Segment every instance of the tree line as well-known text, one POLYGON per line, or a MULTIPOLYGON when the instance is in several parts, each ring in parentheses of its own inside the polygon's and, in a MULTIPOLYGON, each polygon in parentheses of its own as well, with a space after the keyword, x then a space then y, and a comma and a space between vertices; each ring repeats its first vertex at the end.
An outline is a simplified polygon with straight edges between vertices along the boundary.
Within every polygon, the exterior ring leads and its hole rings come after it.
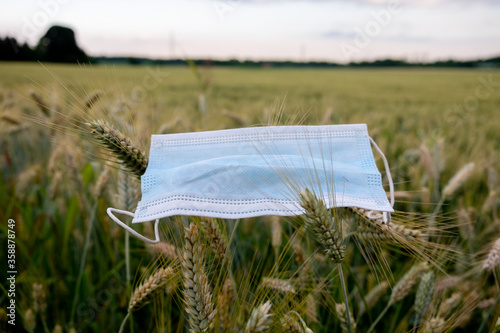
MULTIPOLYGON (((77 45, 74 32, 70 28, 58 26, 52 26, 32 49, 27 43, 21 44, 13 37, 0 38, 0 61, 33 61, 67 63, 92 63, 138 65, 187 65, 187 59, 156 59, 132 57, 90 57, 77 45)), ((274 60, 264 61, 239 60, 235 59, 225 60, 191 59, 198 66, 214 66, 261 67, 332 68, 339 67, 444 67, 467 68, 500 68, 500 56, 487 59, 480 59, 463 61, 451 60, 421 63, 397 59, 388 59, 358 62, 351 62, 347 64, 342 64, 333 62, 319 61, 302 62, 274 60)))

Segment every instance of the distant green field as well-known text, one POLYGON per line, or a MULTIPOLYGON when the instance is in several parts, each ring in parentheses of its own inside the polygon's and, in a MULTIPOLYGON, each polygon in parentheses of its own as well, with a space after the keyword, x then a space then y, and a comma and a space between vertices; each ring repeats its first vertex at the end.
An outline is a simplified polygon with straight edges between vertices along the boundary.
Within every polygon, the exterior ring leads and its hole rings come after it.
MULTIPOLYGON (((439 138, 446 142, 446 158, 455 159, 458 151, 464 160, 480 158, 497 161, 500 147, 498 138, 500 99, 500 71, 468 70, 376 69, 372 70, 322 69, 252 69, 200 68, 202 80, 207 82, 206 95, 208 114, 203 121, 203 130, 235 127, 234 123, 225 113, 237 115, 250 125, 266 123, 268 112, 278 102, 286 101, 287 115, 308 115, 306 122, 310 124, 318 124, 331 109, 331 124, 354 123, 366 123, 372 136, 377 137, 388 156, 439 138), (485 98, 476 98, 476 90, 480 96, 485 98), (491 82, 484 88, 484 82, 491 82)), ((31 89, 37 90, 48 95, 68 95, 52 74, 56 76, 82 100, 91 91, 102 90, 111 103, 128 102, 139 111, 147 114, 155 120, 148 133, 156 133, 163 124, 178 115, 185 119, 185 131, 199 128, 198 98, 203 82, 198 81, 189 68, 117 67, 49 65, 45 69, 41 64, 1 63, 0 68, 0 86, 4 95, 11 91, 20 96, 28 96, 31 89)))
MULTIPOLYGON (((89 136, 87 121, 102 119, 117 127, 147 152, 151 134, 221 129, 266 124, 283 105, 281 124, 296 124, 303 116, 305 124, 343 124, 366 123, 370 134, 387 156, 398 193, 395 222, 434 234, 441 230, 443 237, 436 239, 459 253, 453 262, 446 262, 444 250, 429 253, 444 271, 436 270, 436 288, 418 332, 432 332, 422 323, 441 316, 446 323, 440 331, 472 332, 483 325, 485 333, 500 314, 493 306, 498 299, 498 268, 485 272, 482 266, 494 241, 500 237, 499 211, 500 203, 500 71, 431 69, 262 69, 159 67, 115 67, 12 63, 0 63, 0 253, 5 253, 8 218, 16 220, 17 262, 17 299, 19 327, 35 332, 50 332, 58 325, 67 330, 74 327, 83 332, 117 331, 126 314, 131 290, 161 263, 180 270, 179 258, 163 257, 157 261, 158 251, 132 238, 130 246, 131 286, 127 285, 124 233, 107 218, 105 209, 120 202, 116 194, 123 196, 123 176, 110 154, 102 152, 89 136), (457 172, 469 162, 474 162, 474 170, 449 197, 443 197, 442 191, 457 172), (104 164, 113 166, 102 193, 95 195, 96 182, 105 171, 104 164), (33 305, 41 298, 33 294, 33 283, 41 284, 46 295, 44 311, 33 305), (442 312, 441 304, 458 291, 460 300, 452 312, 442 312), (438 230, 424 229, 436 209, 438 230), (97 91, 101 97, 86 108, 84 102, 97 91), (33 92, 39 95, 47 107, 46 111, 34 102, 33 92), (117 289, 111 289, 107 284, 117 278, 117 289), (87 256, 80 271, 81 259, 85 252, 87 256)), ((222 282, 230 276, 237 294, 227 328, 221 315, 216 316, 215 332, 243 331, 253 309, 267 299, 273 300, 271 332, 286 332, 281 320, 288 311, 296 311, 314 332, 342 332, 341 321, 335 317, 335 303, 343 302, 335 266, 313 254, 318 249, 297 221, 281 220, 283 236, 280 246, 271 242, 276 226, 266 218, 242 220, 229 247, 232 267, 221 267, 209 252, 206 267, 214 295, 223 295, 222 282), (263 291, 259 283, 266 276, 289 281, 298 292, 291 298, 263 291)), ((364 304, 365 297, 386 275, 375 276, 351 240, 344 265, 350 304, 360 332, 365 332, 385 307, 391 294, 390 288, 372 304, 364 304)), ((182 332, 187 323, 182 296, 182 273, 177 274, 174 287, 136 314, 125 330, 173 332, 182 332)), ((416 286, 408 297, 394 305, 377 327, 376 332, 409 332, 412 328, 416 286)), ((381 244, 386 262, 394 277, 389 283, 393 285, 415 263, 402 253, 409 252, 394 245, 387 249, 381 244)), ((185 218, 163 226, 162 240, 182 252, 185 218)), ((219 221, 222 232, 228 236, 235 221, 219 221)), ((129 203, 133 206, 140 196, 129 188, 129 203)), ((10 329, 0 309, 0 331, 10 329)), ((344 223, 356 224, 360 219, 348 214, 344 223)), ((0 300, 4 310, 8 299, 3 289, 0 300)), ((6 270, 2 268, 0 278, 6 282, 6 270)), ((207 252, 211 242, 205 239, 207 252)))

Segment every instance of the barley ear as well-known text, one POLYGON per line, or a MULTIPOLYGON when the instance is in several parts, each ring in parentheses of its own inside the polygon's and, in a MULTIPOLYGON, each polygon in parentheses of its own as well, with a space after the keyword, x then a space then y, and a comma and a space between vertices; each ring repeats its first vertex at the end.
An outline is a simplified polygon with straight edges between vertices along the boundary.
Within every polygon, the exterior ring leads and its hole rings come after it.
POLYGON ((348 313, 346 309, 345 304, 341 303, 342 304, 335 304, 335 310, 338 318, 340 322, 341 326, 343 332, 355 333, 357 329, 357 327, 356 323, 352 314, 349 309, 350 327, 349 326, 348 313))
POLYGON ((271 303, 272 302, 268 301, 253 309, 244 331, 246 333, 263 332, 269 332, 270 325, 272 324, 272 316, 273 316, 270 312, 271 307, 271 303))
POLYGON ((171 282, 174 277, 174 271, 172 267, 168 267, 166 268, 162 268, 160 269, 150 277, 142 284, 134 290, 129 303, 129 312, 134 312, 138 310, 144 306, 152 300, 156 296, 161 293, 169 282, 171 282))
POLYGON ((104 148, 123 164, 127 170, 139 178, 145 173, 148 164, 148 160, 140 148, 133 144, 130 139, 114 128, 110 125, 100 120, 99 120, 86 124, 88 125, 93 136, 100 144, 104 148))
POLYGON ((262 280, 261 286, 265 288, 266 288, 279 291, 285 294, 295 294, 296 292, 295 288, 292 285, 289 281, 282 279, 268 277, 264 277, 262 280))
POLYGON ((102 92, 100 91, 95 91, 87 96, 83 103, 86 109, 89 109, 93 107, 100 99, 102 95, 102 92))
POLYGON ((428 269, 428 264, 424 262, 415 265, 397 282, 393 289, 389 302, 391 305, 401 300, 407 296, 415 285, 423 272, 428 269))
POLYGON ((316 238, 329 258, 336 263, 342 262, 345 256, 346 247, 343 244, 343 240, 341 227, 337 224, 334 218, 328 210, 323 201, 307 189, 306 189, 300 193, 301 206, 305 209, 304 221, 307 228, 316 238))
POLYGON ((443 318, 439 317, 433 317, 428 320, 424 326, 421 332, 424 333, 440 333, 444 332, 445 326, 445 322, 443 318))
POLYGON ((43 99, 41 95, 40 95, 36 92, 32 91, 30 95, 31 95, 31 99, 37 104, 40 110, 45 116, 49 117, 50 115, 50 111, 48 105, 48 103, 43 99))

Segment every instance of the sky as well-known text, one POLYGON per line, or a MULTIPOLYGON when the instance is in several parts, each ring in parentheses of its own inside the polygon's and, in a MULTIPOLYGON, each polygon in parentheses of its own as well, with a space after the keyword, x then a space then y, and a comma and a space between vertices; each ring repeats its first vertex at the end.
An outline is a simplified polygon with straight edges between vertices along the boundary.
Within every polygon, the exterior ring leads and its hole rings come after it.
POLYGON ((322 0, 318 1, 280 0, 102 0, 0 0, 0 36, 13 36, 22 42, 26 41, 33 46, 50 26, 57 24, 72 28, 76 32, 77 43, 91 56, 142 56, 158 58, 192 58, 315 61, 345 62, 391 58, 425 62, 452 58, 460 60, 500 56, 500 0, 414 0, 410 1, 360 0, 322 0))

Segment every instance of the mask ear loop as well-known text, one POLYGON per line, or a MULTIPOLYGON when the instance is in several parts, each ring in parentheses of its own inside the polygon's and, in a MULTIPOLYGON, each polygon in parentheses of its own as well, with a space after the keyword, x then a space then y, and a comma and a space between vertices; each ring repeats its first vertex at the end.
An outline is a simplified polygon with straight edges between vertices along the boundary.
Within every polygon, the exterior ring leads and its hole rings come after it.
POLYGON ((113 213, 117 213, 126 215, 132 217, 136 215, 130 212, 109 207, 107 211, 108 216, 115 222, 131 234, 140 239, 146 242, 153 244, 158 243, 160 240, 158 229, 159 219, 156 219, 154 226, 155 239, 152 240, 140 234, 116 217, 113 213))
MULTIPOLYGON (((390 202, 392 207, 394 207, 394 201, 395 203, 394 194, 394 186, 388 162, 383 152, 382 151, 371 137, 369 137, 370 141, 372 145, 382 158, 384 165, 389 184, 390 192, 390 202)), ((383 212, 383 219, 385 224, 389 224, 391 220, 391 216, 390 212, 383 212)), ((372 213, 371 211, 368 215, 369 218, 373 218, 371 214, 372 213)))

